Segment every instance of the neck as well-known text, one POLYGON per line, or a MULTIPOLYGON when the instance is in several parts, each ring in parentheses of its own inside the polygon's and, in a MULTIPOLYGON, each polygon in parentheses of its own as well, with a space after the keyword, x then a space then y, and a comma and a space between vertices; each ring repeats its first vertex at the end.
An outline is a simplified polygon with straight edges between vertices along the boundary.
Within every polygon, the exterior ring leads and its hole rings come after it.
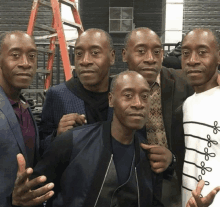
POLYGON ((21 92, 21 89, 16 89, 12 87, 9 86, 9 84, 7 84, 3 81, 2 80, 1 78, 0 81, 0 85, 5 93, 7 97, 16 102, 19 101, 19 97, 21 92))
POLYGON ((107 92, 109 87, 109 79, 107 76, 107 80, 102 80, 102 82, 95 85, 83 85, 84 88, 89 91, 96 92, 107 92))
POLYGON ((127 145, 131 143, 133 141, 135 130, 129 129, 128 128, 124 126, 115 119, 115 114, 113 117, 113 120, 111 124, 111 135, 119 142, 125 145, 127 145))
POLYGON ((217 69, 215 73, 210 80, 206 83, 200 86, 195 86, 193 87, 196 93, 201 93, 211 89, 219 85, 218 82, 218 72, 217 69))

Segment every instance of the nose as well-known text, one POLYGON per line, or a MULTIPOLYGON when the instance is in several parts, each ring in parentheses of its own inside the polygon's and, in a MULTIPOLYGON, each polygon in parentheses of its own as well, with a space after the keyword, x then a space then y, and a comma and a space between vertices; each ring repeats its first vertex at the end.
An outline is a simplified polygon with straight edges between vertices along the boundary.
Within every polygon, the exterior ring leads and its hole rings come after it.
POLYGON ((200 63, 199 58, 197 53, 193 51, 191 54, 191 57, 190 55, 188 62, 187 60, 187 64, 192 66, 197 65, 200 63))
POLYGON ((87 66, 92 64, 91 55, 90 56, 89 52, 85 52, 80 62, 81 65, 83 66, 87 66))
POLYGON ((25 69, 29 69, 31 66, 28 58, 26 54, 24 54, 21 56, 21 60, 19 66, 25 68, 25 69))
POLYGON ((155 62, 155 58, 152 52, 153 51, 147 51, 145 54, 144 58, 144 62, 148 63, 149 64, 154 64, 155 62))
POLYGON ((133 102, 132 106, 136 108, 137 109, 143 109, 144 107, 143 102, 140 97, 141 96, 138 95, 134 96, 133 101, 133 102))

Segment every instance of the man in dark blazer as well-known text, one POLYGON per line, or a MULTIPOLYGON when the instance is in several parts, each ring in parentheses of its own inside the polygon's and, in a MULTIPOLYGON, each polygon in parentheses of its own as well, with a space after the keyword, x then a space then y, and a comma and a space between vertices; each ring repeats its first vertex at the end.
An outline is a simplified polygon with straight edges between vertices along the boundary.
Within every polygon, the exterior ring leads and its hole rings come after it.
MULTIPOLYGON (((146 122, 149 104, 149 86, 146 80, 138 73, 131 71, 125 71, 114 78, 109 96, 109 106, 114 108, 113 121, 101 122, 84 126, 78 127, 63 133, 54 140, 43 156, 41 161, 37 165, 34 170, 34 177, 44 174, 47 178, 47 182, 55 182, 54 197, 47 202, 47 206, 84 207, 96 206, 97 207, 113 206, 124 207, 151 207, 155 206, 160 207, 164 207, 160 201, 162 185, 162 175, 154 173, 150 168, 150 164, 145 151, 140 146, 144 146, 143 142, 145 138, 135 135, 135 130, 142 128, 146 122)), ((37 190, 27 191, 37 184, 35 182, 37 178, 30 181, 24 179, 31 174, 25 173, 19 178, 24 180, 23 184, 17 185, 13 195, 13 203, 17 205, 26 206, 35 205, 39 203, 35 200, 37 190), (20 190, 26 186, 26 191, 25 193, 20 190), (24 199, 25 197, 30 199, 24 199)))
MULTIPOLYGON (((127 63, 129 70, 136 71, 144 76, 150 85, 151 87, 151 105, 149 117, 149 121, 146 126, 147 133, 143 131, 147 137, 148 146, 145 149, 149 151, 149 157, 151 161, 151 166, 154 171, 159 173, 166 170, 165 177, 171 178, 172 166, 175 161, 175 155, 172 155, 173 148, 173 144, 175 137, 172 136, 171 128, 175 109, 189 96, 193 93, 193 89, 188 84, 179 70, 170 69, 162 67, 163 55, 163 51, 160 39, 156 33, 148 28, 136 28, 125 36, 125 47, 122 52, 123 57, 123 61, 127 63)), ((165 206, 171 207, 173 204, 178 203, 181 207, 180 196, 180 192, 177 188, 177 182, 175 177, 172 182, 164 180, 163 202, 165 206)))
POLYGON ((8 207, 11 203, 11 195, 12 193, 17 171, 17 164, 16 155, 21 152, 27 161, 27 166, 32 168, 35 164, 39 157, 39 140, 37 127, 28 104, 21 94, 21 89, 26 88, 30 85, 36 72, 37 60, 37 55, 36 46, 32 37, 21 31, 16 31, 12 32, 6 33, 1 36, 0 59, 0 164, 0 207, 8 207))
POLYGON ((42 116, 42 120, 40 124, 39 131, 41 139, 45 139, 46 146, 50 145, 51 138, 62 133, 71 128, 77 126, 84 124, 91 124, 100 121, 105 121, 112 118, 112 110, 108 106, 108 93, 111 80, 109 77, 110 66, 114 64, 115 58, 115 52, 113 49, 113 43, 110 35, 106 32, 100 29, 88 29, 77 39, 75 49, 75 68, 78 78, 74 79, 74 77, 66 82, 51 88, 47 91, 46 100, 43 107, 42 116))

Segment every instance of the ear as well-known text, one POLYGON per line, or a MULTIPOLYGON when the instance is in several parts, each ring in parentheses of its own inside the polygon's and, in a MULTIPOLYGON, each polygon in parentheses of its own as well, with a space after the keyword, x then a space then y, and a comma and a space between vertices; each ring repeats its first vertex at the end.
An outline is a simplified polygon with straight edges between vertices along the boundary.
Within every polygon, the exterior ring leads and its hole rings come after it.
POLYGON ((113 107, 113 94, 110 92, 109 91, 108 97, 109 103, 109 107, 113 107))
POLYGON ((110 64, 111 66, 114 65, 115 61, 115 50, 112 50, 111 53, 110 64))
POLYGON ((123 62, 127 62, 127 52, 125 48, 123 48, 122 51, 122 56, 123 62))

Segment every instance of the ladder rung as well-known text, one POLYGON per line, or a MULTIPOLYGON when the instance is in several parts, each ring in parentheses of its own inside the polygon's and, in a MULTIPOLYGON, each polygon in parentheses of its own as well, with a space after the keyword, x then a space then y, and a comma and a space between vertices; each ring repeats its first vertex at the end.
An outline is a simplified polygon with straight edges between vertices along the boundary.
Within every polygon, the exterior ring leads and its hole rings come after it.
POLYGON ((21 92, 24 93, 40 93, 45 91, 45 89, 22 89, 21 92))
POLYGON ((75 70, 75 66, 71 66, 71 70, 75 70))
POLYGON ((71 7, 75 7, 73 8, 77 9, 76 6, 76 4, 75 3, 68 0, 59 0, 59 2, 71 7))
POLYGON ((50 71, 48 70, 42 69, 44 68, 39 68, 39 70, 38 68, 36 72, 40 73, 49 74, 50 74, 50 71))
POLYGON ((35 36, 34 39, 36 40, 47 39, 57 36, 57 33, 53 33, 55 34, 41 36, 35 36))
POLYGON ((63 20, 65 19, 62 20, 63 24, 76 28, 81 28, 81 24, 76 23, 68 21, 69 20, 63 20))
POLYGON ((45 25, 40 25, 42 24, 35 23, 35 27, 37 28, 51 32, 55 32, 57 31, 53 28, 45 25))
POLYGON ((44 48, 37 48, 37 51, 40 52, 47 53, 51 53, 52 54, 53 53, 52 50, 51 50, 44 48))
POLYGON ((39 3, 42 5, 47 7, 52 8, 51 4, 48 2, 41 0, 40 1, 39 3))

